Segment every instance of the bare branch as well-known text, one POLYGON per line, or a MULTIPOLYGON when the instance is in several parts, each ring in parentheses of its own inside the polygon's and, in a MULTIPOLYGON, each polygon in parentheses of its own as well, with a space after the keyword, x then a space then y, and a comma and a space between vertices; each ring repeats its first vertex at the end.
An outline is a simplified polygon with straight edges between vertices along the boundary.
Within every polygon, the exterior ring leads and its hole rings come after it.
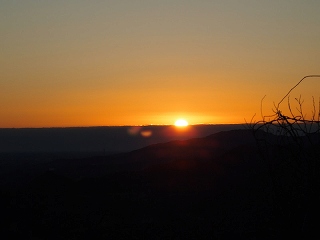
POLYGON ((320 75, 309 75, 304 77, 295 85, 295 86, 290 89, 286 95, 282 98, 278 104, 278 109, 280 105, 283 101, 291 92, 293 90, 305 79, 307 78, 320 77, 320 75))

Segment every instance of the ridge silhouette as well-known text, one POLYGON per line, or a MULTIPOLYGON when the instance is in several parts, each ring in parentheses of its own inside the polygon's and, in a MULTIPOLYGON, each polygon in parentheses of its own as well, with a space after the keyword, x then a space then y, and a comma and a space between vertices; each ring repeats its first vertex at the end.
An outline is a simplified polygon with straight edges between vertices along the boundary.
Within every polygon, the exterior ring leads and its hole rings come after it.
MULTIPOLYGON (((9 184, 1 184, 1 206, 4 218, 9 220, 2 226, 7 226, 4 233, 19 237, 31 238, 53 238, 92 239, 111 238, 123 239, 132 238, 162 239, 173 238, 193 239, 197 237, 204 239, 221 239, 276 238, 280 239, 286 236, 301 236, 298 227, 303 209, 289 209, 296 212, 277 221, 279 215, 274 209, 273 188, 266 162, 261 159, 257 141, 262 139, 270 144, 272 153, 288 154, 284 150, 289 141, 280 141, 278 136, 263 132, 256 132, 254 136, 252 130, 234 130, 220 132, 206 137, 155 144, 129 152, 107 156, 88 157, 72 159, 57 159, 50 161, 31 160, 24 163, 23 168, 17 172, 17 166, 10 166, 10 161, 6 162, 6 168, 1 176, 1 183, 13 182, 13 187, 9 184), (16 226, 15 231, 9 226, 16 226)), ((310 222, 310 235, 313 230, 313 222, 310 222)))

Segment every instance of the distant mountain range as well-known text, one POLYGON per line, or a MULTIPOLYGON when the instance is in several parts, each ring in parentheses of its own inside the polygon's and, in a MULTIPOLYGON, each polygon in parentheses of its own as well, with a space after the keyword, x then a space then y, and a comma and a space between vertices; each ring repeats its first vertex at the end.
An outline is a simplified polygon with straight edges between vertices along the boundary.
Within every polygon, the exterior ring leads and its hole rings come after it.
POLYGON ((73 152, 107 154, 119 152, 129 151, 147 146, 151 144, 166 142, 173 140, 180 140, 198 137, 204 137, 208 135, 222 131, 226 131, 234 129, 245 129, 246 126, 242 124, 220 124, 216 125, 194 125, 182 128, 178 128, 174 126, 131 126, 109 127, 83 127, 61 128, 42 128, 0 129, 0 152, 50 152, 54 153, 73 152))

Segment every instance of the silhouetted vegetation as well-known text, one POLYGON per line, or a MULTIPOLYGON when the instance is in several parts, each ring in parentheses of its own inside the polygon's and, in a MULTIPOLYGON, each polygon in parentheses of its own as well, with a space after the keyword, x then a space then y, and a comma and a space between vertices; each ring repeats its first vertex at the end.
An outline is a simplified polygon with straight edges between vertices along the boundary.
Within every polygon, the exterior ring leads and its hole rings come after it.
POLYGON ((316 229, 319 215, 318 206, 319 202, 320 176, 320 99, 317 105, 313 96, 312 101, 313 108, 308 118, 303 105, 304 102, 301 97, 295 98, 295 104, 291 104, 290 93, 294 89, 304 80, 308 78, 320 77, 320 75, 309 75, 301 79, 281 100, 278 104, 274 104, 273 115, 267 116, 261 113, 262 120, 252 123, 251 121, 251 127, 254 131, 261 155, 267 164, 273 188, 272 194, 273 199, 274 223, 273 230, 277 229, 283 233, 300 234, 303 236, 310 234, 316 229), (284 109, 283 104, 287 99, 287 109, 284 109), (296 106, 295 110, 292 105, 296 106))

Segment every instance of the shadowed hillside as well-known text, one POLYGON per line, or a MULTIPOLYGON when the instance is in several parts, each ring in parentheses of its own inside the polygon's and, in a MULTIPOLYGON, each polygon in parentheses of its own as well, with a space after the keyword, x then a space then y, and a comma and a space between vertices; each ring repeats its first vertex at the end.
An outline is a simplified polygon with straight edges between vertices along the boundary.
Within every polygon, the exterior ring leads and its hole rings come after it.
MULTIPOLYGON (((288 147, 278 141, 278 137, 274 135, 258 132, 255 138, 251 130, 234 130, 214 134, 206 137, 156 144, 130 152, 109 156, 74 159, 61 159, 50 161, 29 161, 24 163, 24 167, 14 174, 15 166, 10 165, 9 161, 2 163, 6 170, 1 176, 2 188, 1 197, 4 216, 4 234, 29 239, 197 239, 281 239, 285 236, 301 234, 300 222, 303 217, 303 209, 298 209, 297 214, 279 215, 273 195, 274 187, 267 163, 260 158, 260 152, 256 142, 257 136, 269 141, 273 154, 288 154, 280 149, 288 147), (282 224, 276 219, 281 219, 282 224)), ((291 188, 292 177, 288 175, 286 187, 291 188)), ((315 146, 306 146, 309 151, 315 146)), ((297 209, 291 208, 292 213, 297 209)), ((313 222, 309 219, 311 227, 313 222)))

